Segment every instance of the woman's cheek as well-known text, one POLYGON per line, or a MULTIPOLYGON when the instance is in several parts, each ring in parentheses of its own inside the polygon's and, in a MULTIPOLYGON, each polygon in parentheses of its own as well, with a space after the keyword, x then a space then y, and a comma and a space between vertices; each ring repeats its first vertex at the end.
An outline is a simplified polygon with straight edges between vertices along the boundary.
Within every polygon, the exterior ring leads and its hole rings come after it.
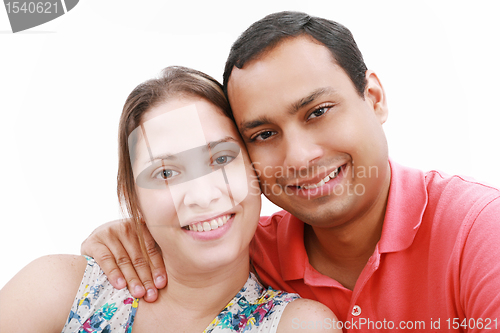
POLYGON ((224 169, 227 180, 235 206, 242 202, 246 198, 249 193, 249 178, 247 175, 247 171, 241 153, 238 157, 225 167, 224 169))
POLYGON ((161 190, 157 189, 142 189, 138 192, 141 211, 149 227, 150 226, 157 226, 176 225, 177 217, 176 209, 169 190, 166 188, 161 190))

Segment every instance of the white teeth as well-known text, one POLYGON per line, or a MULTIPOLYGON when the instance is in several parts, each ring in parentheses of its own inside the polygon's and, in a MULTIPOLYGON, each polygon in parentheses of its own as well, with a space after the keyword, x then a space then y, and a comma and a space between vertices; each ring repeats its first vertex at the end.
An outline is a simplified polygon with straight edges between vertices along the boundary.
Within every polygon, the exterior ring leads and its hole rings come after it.
POLYGON ((331 172, 331 173, 316 184, 300 186, 301 189, 313 189, 321 186, 328 182, 328 181, 337 177, 340 171, 341 167, 340 167, 335 170, 331 172))
POLYGON ((215 229, 217 229, 219 227, 218 223, 215 219, 211 221, 210 224, 212 230, 215 229))
POLYGON ((199 232, 204 232, 213 230, 223 226, 231 218, 231 214, 227 215, 225 215, 209 221, 194 223, 183 228, 185 228, 192 231, 199 232))
POLYGON ((328 177, 333 178, 334 178, 338 175, 340 171, 340 167, 336 169, 337 170, 332 171, 328 177))
POLYGON ((203 227, 204 231, 209 231, 211 230, 211 226, 210 223, 206 222, 203 222, 203 227))

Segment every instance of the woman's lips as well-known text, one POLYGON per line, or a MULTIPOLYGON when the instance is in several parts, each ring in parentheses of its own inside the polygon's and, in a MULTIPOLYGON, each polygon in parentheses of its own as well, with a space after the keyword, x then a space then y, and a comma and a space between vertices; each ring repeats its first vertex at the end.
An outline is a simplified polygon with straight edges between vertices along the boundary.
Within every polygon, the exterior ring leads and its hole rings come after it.
POLYGON ((208 232, 219 228, 220 227, 224 226, 227 222, 234 214, 225 214, 227 215, 220 216, 216 218, 206 221, 199 222, 193 223, 187 226, 183 227, 184 229, 197 232, 208 232))
POLYGON ((218 225, 219 223, 218 218, 208 221, 198 222, 182 228, 184 231, 196 240, 206 241, 218 239, 222 237, 230 228, 234 220, 235 214, 228 214, 221 217, 222 226, 218 225), (217 222, 217 228, 214 227, 217 222), (204 229, 198 229, 202 227, 204 229), (193 230, 188 229, 193 228, 193 230), (212 223, 215 220, 215 223, 212 223), (210 227, 210 230, 207 229, 210 227))

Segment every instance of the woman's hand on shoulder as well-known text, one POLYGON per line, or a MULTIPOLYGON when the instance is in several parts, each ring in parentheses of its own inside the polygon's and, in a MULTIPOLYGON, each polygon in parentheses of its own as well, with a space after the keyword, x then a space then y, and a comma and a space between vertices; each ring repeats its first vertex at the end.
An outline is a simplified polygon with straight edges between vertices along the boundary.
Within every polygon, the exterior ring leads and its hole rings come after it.
POLYGON ((319 332, 334 332, 342 333, 342 329, 337 329, 337 318, 329 308, 321 303, 312 300, 300 298, 288 304, 284 310, 278 326, 277 333, 302 332, 314 333, 319 332))
POLYGON ((86 267, 86 260, 83 256, 67 255, 49 255, 34 260, 13 277, 0 291, 0 332, 4 333, 41 332, 61 332, 67 319, 86 267))

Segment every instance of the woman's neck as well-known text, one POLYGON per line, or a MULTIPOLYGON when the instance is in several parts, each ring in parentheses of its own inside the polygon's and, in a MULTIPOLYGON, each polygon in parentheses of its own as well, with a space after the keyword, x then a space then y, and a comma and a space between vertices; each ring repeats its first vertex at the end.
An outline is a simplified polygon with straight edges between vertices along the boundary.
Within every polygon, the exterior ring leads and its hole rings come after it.
POLYGON ((157 301, 153 304, 156 313, 168 313, 169 318, 171 314, 181 322, 185 318, 193 322, 199 321, 203 329, 210 323, 231 300, 243 286, 248 279, 249 269, 249 257, 248 251, 228 265, 209 272, 199 272, 189 271, 182 267, 176 269, 166 264, 168 280, 167 287, 159 291, 159 296, 157 301))
POLYGON ((139 304, 137 315, 134 322, 134 332, 151 332, 155 331, 172 332, 202 332, 233 298, 244 285, 248 278, 249 270, 249 255, 248 249, 229 264, 216 268, 211 271, 200 272, 199 269, 189 268, 187 264, 173 266, 165 262, 167 271, 168 281, 166 288, 160 290, 157 301, 153 303, 149 303, 142 301, 139 304))
POLYGON ((168 270, 168 281, 167 288, 160 291, 159 297, 163 298, 177 307, 196 311, 201 315, 215 312, 215 316, 219 313, 244 285, 247 280, 249 272, 249 256, 248 253, 229 265, 211 272, 197 273, 168 270))

